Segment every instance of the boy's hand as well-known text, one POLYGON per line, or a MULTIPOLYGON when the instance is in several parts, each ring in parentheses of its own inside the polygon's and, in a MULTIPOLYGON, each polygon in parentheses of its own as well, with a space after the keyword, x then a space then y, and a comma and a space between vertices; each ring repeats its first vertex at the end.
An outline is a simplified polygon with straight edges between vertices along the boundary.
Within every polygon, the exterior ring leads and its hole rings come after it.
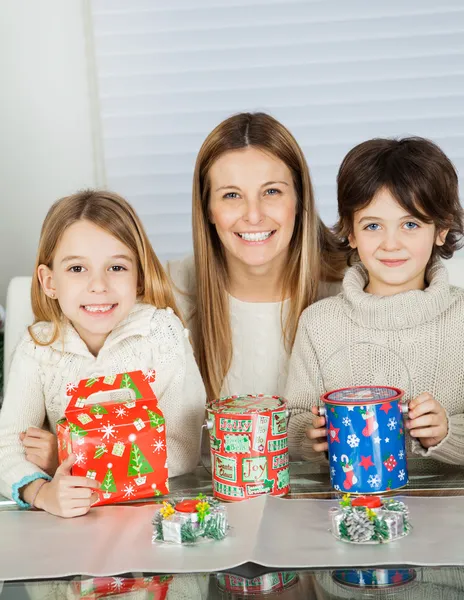
POLYGON ((406 420, 405 425, 409 431, 411 436, 419 440, 419 441, 424 448, 433 447, 440 443, 446 436, 448 432, 448 422, 446 412, 440 403, 429 393, 423 393, 409 402, 409 420, 406 420))
POLYGON ((58 467, 58 449, 56 436, 51 432, 34 427, 30 427, 24 432, 20 433, 20 439, 25 449, 26 459, 30 462, 34 464, 53 477, 58 467))
POLYGON ((46 511, 54 515, 69 518, 84 515, 90 510, 91 505, 96 499, 93 490, 100 488, 100 483, 92 479, 84 477, 72 476, 70 471, 75 460, 75 455, 71 454, 57 469, 54 478, 49 482, 43 484, 38 493, 34 503, 35 507, 46 511))
POLYGON ((319 416, 319 411, 318 407, 311 407, 311 411, 315 416, 312 426, 307 428, 306 433, 307 437, 311 440, 312 446, 315 452, 324 452, 328 451, 327 432, 326 425, 326 421, 325 417, 319 416))

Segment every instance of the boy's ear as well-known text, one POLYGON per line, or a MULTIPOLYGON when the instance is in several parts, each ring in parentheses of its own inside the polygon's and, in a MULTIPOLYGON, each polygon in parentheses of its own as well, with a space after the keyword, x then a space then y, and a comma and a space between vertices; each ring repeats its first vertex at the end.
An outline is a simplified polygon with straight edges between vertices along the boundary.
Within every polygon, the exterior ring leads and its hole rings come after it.
POLYGON ((446 230, 440 230, 437 234, 435 241, 436 246, 443 246, 446 240, 447 235, 449 231, 449 229, 444 229, 446 230))
POLYGON ((352 249, 356 249, 357 247, 357 245, 355 237, 352 232, 348 236, 348 240, 349 244, 352 249))
POLYGON ((41 264, 38 268, 37 272, 40 283, 44 292, 48 297, 52 298, 56 298, 56 289, 54 285, 53 276, 53 272, 48 266, 41 264))

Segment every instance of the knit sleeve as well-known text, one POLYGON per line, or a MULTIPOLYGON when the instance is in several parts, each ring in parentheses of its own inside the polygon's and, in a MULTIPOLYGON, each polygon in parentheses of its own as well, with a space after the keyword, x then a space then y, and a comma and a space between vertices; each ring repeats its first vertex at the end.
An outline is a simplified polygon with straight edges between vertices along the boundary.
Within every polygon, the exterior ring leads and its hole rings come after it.
POLYGON ((38 478, 51 479, 46 473, 33 464, 26 460, 24 450, 18 435, 31 426, 41 428, 44 424, 46 414, 40 366, 31 353, 32 342, 23 339, 17 348, 12 361, 6 392, 0 415, 0 493, 14 500, 22 507, 30 507, 20 497, 21 488, 38 478))
POLYGON ((464 414, 461 413, 450 416, 447 413, 448 423, 448 433, 444 439, 437 445, 429 448, 424 448, 417 439, 412 439, 412 449, 413 453, 418 454, 427 458, 431 458, 445 463, 457 465, 464 465, 464 414))
POLYGON ((300 319, 296 337, 291 357, 285 397, 288 401, 290 412, 288 435, 289 435, 289 453, 293 460, 302 458, 309 461, 315 465, 319 465, 326 462, 324 453, 315 452, 309 439, 306 434, 306 430, 312 426, 313 418, 310 407, 320 405, 320 397, 323 391, 318 358, 311 342, 310 331, 310 324, 307 311, 305 311, 300 319))
POLYGON ((152 320, 151 331, 152 362, 156 373, 153 387, 166 421, 166 428, 168 459, 168 469, 170 477, 190 472, 198 465, 200 458, 201 429, 205 416, 206 395, 202 379, 194 358, 189 338, 189 331, 183 328, 182 324, 171 309, 156 310, 152 320))

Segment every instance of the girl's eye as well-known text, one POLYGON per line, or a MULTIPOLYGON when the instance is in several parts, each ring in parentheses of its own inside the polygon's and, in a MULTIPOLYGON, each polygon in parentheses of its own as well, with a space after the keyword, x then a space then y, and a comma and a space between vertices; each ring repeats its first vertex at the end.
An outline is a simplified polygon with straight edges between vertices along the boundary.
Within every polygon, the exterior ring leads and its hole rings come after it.
POLYGON ((380 226, 378 224, 374 223, 367 225, 365 229, 369 231, 377 231, 380 226))
POLYGON ((239 197, 238 193, 234 192, 229 192, 224 195, 223 198, 228 199, 235 199, 239 197))
POLYGON ((265 194, 270 195, 275 195, 280 194, 280 190, 275 188, 271 188, 266 190, 265 194))
POLYGON ((69 271, 73 273, 80 273, 84 271, 84 268, 81 266, 73 266, 69 268, 69 271))
POLYGON ((127 271, 126 270, 126 268, 121 265, 115 265, 111 267, 110 266, 110 271, 117 272, 127 271))
POLYGON ((418 228, 419 227, 417 223, 411 222, 406 222, 404 225, 405 228, 409 230, 413 230, 418 228))

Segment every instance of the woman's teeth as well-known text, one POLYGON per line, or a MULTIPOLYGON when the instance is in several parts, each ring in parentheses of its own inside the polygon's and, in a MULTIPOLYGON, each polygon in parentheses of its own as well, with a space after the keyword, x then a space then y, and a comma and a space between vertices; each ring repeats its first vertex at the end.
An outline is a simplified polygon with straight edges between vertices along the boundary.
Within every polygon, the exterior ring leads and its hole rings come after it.
POLYGON ((107 312, 112 309, 115 305, 111 304, 107 304, 109 305, 84 305, 84 309, 89 312, 97 313, 102 313, 107 312))
POLYGON ((238 236, 246 241, 263 241, 269 238, 273 232, 274 231, 269 231, 267 232, 245 233, 237 233, 238 236))

